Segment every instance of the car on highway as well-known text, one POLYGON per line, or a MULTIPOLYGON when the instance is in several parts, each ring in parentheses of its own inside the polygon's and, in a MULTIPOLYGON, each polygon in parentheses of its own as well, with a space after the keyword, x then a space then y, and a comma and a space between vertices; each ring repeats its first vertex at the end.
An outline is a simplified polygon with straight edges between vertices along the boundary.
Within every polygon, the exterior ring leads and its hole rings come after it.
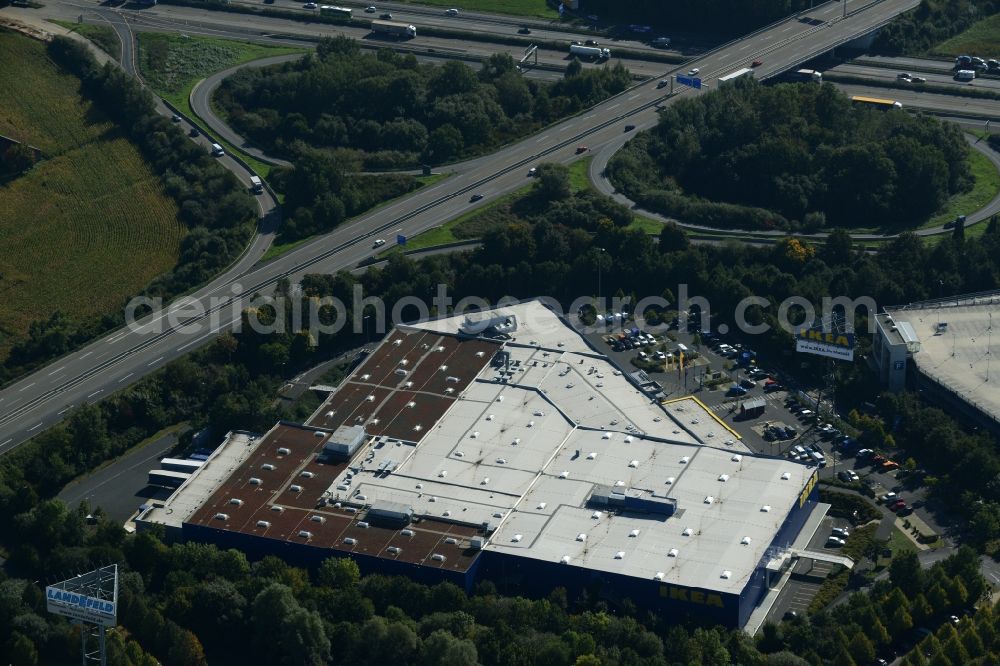
POLYGON ((662 89, 668 85, 668 80, 666 79, 662 79, 658 82, 657 87, 658 89, 662 89))
POLYGON ((456 8, 451 8, 447 10, 446 9, 445 14, 449 16, 456 16, 459 14, 459 10, 456 8))
POLYGON ((191 137, 195 137, 199 136, 200 133, 198 128, 193 126, 188 130, 188 135, 191 137))
POLYGON ((635 125, 631 124, 628 124, 624 126, 624 130, 625 132, 629 132, 635 129, 635 125))
POLYGON ((589 149, 588 148, 587 146, 581 145, 576 148, 576 154, 580 154, 585 152, 589 149))
POLYGON ((912 75, 908 73, 903 72, 897 74, 897 80, 900 80, 909 81, 912 79, 912 75))
POLYGON ((763 60, 759 59, 755 59, 751 64, 752 65, 750 66, 755 68, 760 66, 763 64, 763 60))
POLYGON ((687 74, 689 76, 695 76, 699 74, 701 69, 697 68, 692 68, 694 69, 689 70, 687 74))
POLYGON ((179 115, 175 114, 174 113, 171 117, 172 122, 176 123, 180 123, 182 119, 179 115))
POLYGON ((225 151, 221 145, 217 143, 211 143, 211 155, 215 157, 221 157, 225 155, 225 151))
POLYGON ((375 13, 377 10, 375 6, 368 6, 365 10, 364 9, 365 13, 375 13))
POLYGON ((519 34, 531 34, 531 29, 526 26, 522 26, 518 31, 519 34))
POLYGON ((527 175, 529 177, 533 177, 537 175, 537 167, 533 167, 528 170, 527 175))
POLYGON ((391 20, 393 15, 389 12, 385 12, 380 15, 380 18, 384 20, 391 20))
POLYGON ((476 202, 481 200, 484 198, 482 194, 476 193, 470 197, 470 202, 476 202))
POLYGON ((846 545, 846 541, 843 539, 832 535, 827 539, 826 546, 827 548, 836 547, 842 547, 846 545))
POLYGON ((373 248, 377 248, 383 246, 387 242, 383 239, 376 239, 373 244, 373 248))
POLYGON ((915 76, 916 77, 911 77, 911 82, 914 83, 926 83, 927 79, 923 77, 915 76))
POLYGON ((318 8, 318 4, 314 2, 308 2, 303 5, 304 9, 314 10, 318 8))
POLYGON ((584 42, 586 46, 599 46, 599 42, 593 39, 588 39, 584 42))

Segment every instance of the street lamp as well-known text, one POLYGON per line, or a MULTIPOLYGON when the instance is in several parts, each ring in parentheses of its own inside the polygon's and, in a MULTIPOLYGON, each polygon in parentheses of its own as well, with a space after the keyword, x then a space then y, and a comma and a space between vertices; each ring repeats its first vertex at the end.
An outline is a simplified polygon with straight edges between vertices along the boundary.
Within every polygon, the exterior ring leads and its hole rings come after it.
MULTIPOLYGON (((603 310, 603 303, 601 299, 602 287, 602 264, 601 257, 598 255, 598 294, 597 292, 598 302, 603 310)), ((598 247, 597 250, 601 253, 606 253, 606 250, 602 247, 598 247)))
POLYGON ((363 315, 363 325, 366 336, 366 347, 370 342, 370 335, 367 322, 371 317, 371 315, 363 315))

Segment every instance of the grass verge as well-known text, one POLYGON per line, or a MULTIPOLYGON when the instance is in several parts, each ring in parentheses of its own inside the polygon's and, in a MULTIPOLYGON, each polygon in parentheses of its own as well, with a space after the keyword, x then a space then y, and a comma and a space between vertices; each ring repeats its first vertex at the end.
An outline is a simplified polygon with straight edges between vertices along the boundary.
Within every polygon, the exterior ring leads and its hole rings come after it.
MULTIPOLYGON (((418 4, 450 8, 454 8, 535 18, 552 19, 558 19, 559 15, 557 11, 548 6, 543 0, 420 0, 418 4)), ((408 0, 403 1, 411 4, 408 0)))
MULTIPOLYGON (((922 228, 939 227, 947 222, 955 220, 958 215, 969 214, 979 210, 988 204, 1000 191, 1000 172, 989 158, 978 150, 971 149, 969 159, 971 172, 975 180, 975 184, 969 192, 961 193, 951 197, 943 209, 920 227, 922 228)), ((981 223, 977 226, 985 227, 985 223, 981 223)))
POLYGON ((1000 14, 995 14, 973 24, 963 32, 939 44, 931 49, 931 53, 955 57, 959 55, 968 54, 982 55, 984 58, 1000 52, 1000 14))
POLYGON ((15 33, 0 31, 0 62, 17 62, 17 68, 0 68, 0 116, 0 134, 19 137, 42 150, 44 158, 28 172, 0 187, 0 237, 5 251, 0 255, 0 291, 6 302, 0 317, 0 356, 6 355, 11 345, 27 333, 31 322, 48 318, 57 310, 71 318, 91 317, 116 310, 124 300, 176 264, 185 229, 177 220, 178 209, 140 154, 94 106, 79 94, 80 80, 61 71, 46 55, 45 45, 15 33))
POLYGON ((65 28, 82 36, 89 40, 115 60, 120 61, 121 45, 116 33, 111 27, 105 25, 83 24, 66 21, 48 19, 50 22, 65 28))

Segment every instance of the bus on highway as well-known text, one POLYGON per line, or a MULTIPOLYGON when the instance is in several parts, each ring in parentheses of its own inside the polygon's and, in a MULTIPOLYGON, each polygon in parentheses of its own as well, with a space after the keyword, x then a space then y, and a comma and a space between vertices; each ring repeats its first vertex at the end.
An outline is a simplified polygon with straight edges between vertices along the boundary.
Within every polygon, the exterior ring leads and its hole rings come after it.
POLYGON ((902 109, 902 104, 897 101, 886 99, 875 98, 863 96, 852 96, 851 101, 856 105, 870 106, 870 107, 886 109, 902 109))
POLYGON ((345 8, 337 6, 330 6, 324 5, 320 7, 320 15, 327 16, 349 20, 352 18, 352 10, 349 8, 345 8))

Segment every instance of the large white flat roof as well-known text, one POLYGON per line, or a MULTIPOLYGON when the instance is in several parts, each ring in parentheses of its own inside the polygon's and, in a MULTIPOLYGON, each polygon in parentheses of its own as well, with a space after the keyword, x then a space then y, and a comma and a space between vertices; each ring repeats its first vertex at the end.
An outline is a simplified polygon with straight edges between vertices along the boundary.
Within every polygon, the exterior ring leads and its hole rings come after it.
MULTIPOLYGON (((413 506, 415 514, 474 525, 490 524, 496 529, 485 549, 556 562, 568 556, 570 565, 735 594, 743 588, 814 471, 789 461, 747 455, 732 433, 695 399, 687 398, 661 405, 631 383, 607 358, 591 350, 580 335, 538 302, 502 308, 520 325, 514 340, 505 341, 506 362, 486 366, 432 427, 428 428, 418 445, 366 451, 332 483, 334 500, 368 504, 387 500, 413 506), (671 498, 678 503, 675 516, 606 512, 587 505, 593 491, 607 487, 637 497, 671 498), (377 473, 380 458, 389 454, 397 465, 390 475, 377 473)), ((454 334, 466 319, 455 317, 409 327, 454 334)))

